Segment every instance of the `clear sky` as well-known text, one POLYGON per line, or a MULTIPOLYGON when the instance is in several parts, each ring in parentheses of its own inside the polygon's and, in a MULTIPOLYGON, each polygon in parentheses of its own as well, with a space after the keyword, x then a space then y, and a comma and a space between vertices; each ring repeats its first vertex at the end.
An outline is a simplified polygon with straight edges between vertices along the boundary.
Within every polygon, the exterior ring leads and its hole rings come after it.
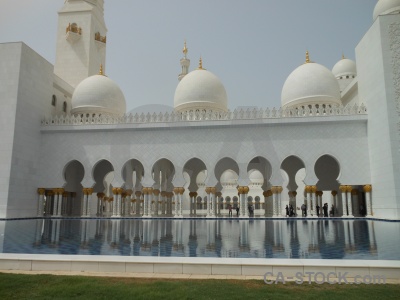
MULTIPOLYGON (((377 0, 145 0, 105 0, 105 18, 108 29, 106 75, 118 83, 125 95, 128 110, 146 104, 162 104, 172 106, 175 89, 178 83, 177 77, 181 70, 179 61, 182 56, 183 40, 187 40, 191 62, 190 70, 197 68, 200 54, 203 58, 203 66, 220 78, 227 91, 230 110, 240 106, 279 107, 282 86, 290 73, 305 61, 305 51, 309 49, 310 59, 331 69, 343 54, 349 58, 355 60, 355 47, 372 24, 372 14, 377 0)), ((50 62, 54 64, 57 26, 57 11, 63 6, 64 0, 0 0, 0 42, 23 41, 50 62)))

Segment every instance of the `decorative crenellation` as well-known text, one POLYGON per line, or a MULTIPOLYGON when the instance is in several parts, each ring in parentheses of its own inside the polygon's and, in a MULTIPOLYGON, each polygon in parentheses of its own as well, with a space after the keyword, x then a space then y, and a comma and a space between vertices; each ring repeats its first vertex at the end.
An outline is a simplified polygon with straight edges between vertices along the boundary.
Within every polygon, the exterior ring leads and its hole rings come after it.
POLYGON ((395 97, 394 102, 395 100, 396 111, 399 118, 397 123, 398 141, 398 146, 400 151, 400 23, 396 22, 391 24, 390 24, 389 28, 390 48, 392 55, 392 59, 391 64, 392 62, 393 78, 393 84, 395 92, 395 97))
POLYGON ((196 122, 215 121, 249 120, 272 119, 300 118, 313 117, 343 116, 356 115, 367 115, 367 107, 363 104, 359 105, 355 105, 324 107, 317 105, 313 105, 305 107, 289 108, 284 109, 280 108, 266 109, 235 109, 234 111, 220 112, 209 110, 182 112, 150 113, 144 114, 144 113, 132 115, 128 114, 122 116, 102 115, 89 116, 77 115, 55 115, 42 121, 42 126, 65 125, 84 125, 127 124, 158 123, 196 122))

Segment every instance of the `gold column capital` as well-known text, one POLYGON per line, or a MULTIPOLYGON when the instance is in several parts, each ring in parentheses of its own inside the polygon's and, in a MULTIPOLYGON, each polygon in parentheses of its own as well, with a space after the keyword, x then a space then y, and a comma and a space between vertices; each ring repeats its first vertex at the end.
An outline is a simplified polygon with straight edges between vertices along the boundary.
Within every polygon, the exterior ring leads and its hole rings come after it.
POLYGON ((44 195, 46 191, 44 188, 38 188, 37 191, 39 195, 44 195))
POLYGON ((105 196, 105 194, 103 193, 97 193, 97 197, 100 199, 103 199, 105 196))
POLYGON ((347 192, 350 193, 351 193, 353 189, 351 185, 347 185, 346 188, 347 192))
POLYGON ((340 185, 339 188, 342 193, 345 193, 347 190, 347 186, 345 185, 340 185))
POLYGON ((364 192, 369 193, 372 191, 372 186, 369 184, 365 185, 363 187, 364 192))
POLYGON ((198 193, 196 192, 191 192, 189 193, 189 197, 193 198, 191 197, 197 197, 198 193))
POLYGON ((129 196, 131 196, 133 193, 134 192, 130 189, 126 190, 125 193, 129 196))
POLYGON ((161 191, 157 189, 153 189, 153 191, 152 191, 155 196, 159 196, 160 192, 161 191))
POLYGON ((337 191, 333 190, 332 192, 331 190, 331 194, 334 196, 338 195, 337 194, 337 191))
POLYGON ((353 189, 352 188, 351 193, 353 196, 358 195, 358 190, 357 189, 353 189))
POLYGON ((317 187, 318 186, 315 185, 311 186, 311 193, 314 193, 314 195, 317 191, 317 187))
POLYGON ((140 191, 137 191, 136 190, 135 195, 138 199, 141 195, 143 193, 140 191))

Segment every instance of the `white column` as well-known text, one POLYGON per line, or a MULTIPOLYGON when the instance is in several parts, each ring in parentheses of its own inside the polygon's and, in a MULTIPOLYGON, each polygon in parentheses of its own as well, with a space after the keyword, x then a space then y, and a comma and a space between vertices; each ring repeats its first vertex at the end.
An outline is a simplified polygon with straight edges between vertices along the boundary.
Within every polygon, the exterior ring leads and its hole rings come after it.
POLYGON ((270 196, 270 194, 271 196, 270 191, 265 191, 263 192, 264 200, 264 216, 267 216, 268 215, 267 208, 267 201, 269 200, 267 200, 270 196))
POLYGON ((43 208, 44 200, 45 190, 44 188, 40 188, 36 191, 38 191, 38 199, 37 212, 37 216, 39 217, 43 217, 43 212, 44 214, 43 208))
POLYGON ((53 197, 53 214, 51 215, 56 216, 57 216, 58 212, 57 214, 58 206, 58 199, 59 201, 58 194, 58 189, 53 189, 54 196, 53 197))
POLYGON ((154 215, 157 216, 158 216, 159 212, 159 201, 160 191, 158 189, 154 189, 153 192, 153 198, 155 202, 154 215))
POLYGON ((179 188, 174 188, 174 196, 175 208, 175 212, 174 217, 177 218, 179 217, 179 213, 178 209, 179 203, 179 188))
POLYGON ((347 193, 348 209, 348 213, 349 213, 348 217, 354 217, 352 208, 352 204, 353 204, 351 192, 352 190, 352 186, 347 186, 347 193))
POLYGON ((312 203, 312 198, 311 194, 312 192, 312 188, 310 185, 309 188, 307 191, 307 217, 311 217, 311 208, 313 204, 312 203))
POLYGON ((340 186, 339 188, 341 192, 342 198, 342 207, 343 213, 342 217, 347 217, 347 198, 346 200, 347 196, 346 194, 347 188, 347 186, 340 186))
POLYGON ((275 186, 271 188, 273 200, 272 198, 273 213, 273 217, 275 218, 278 217, 278 195, 277 197, 278 193, 277 186, 276 188, 275 186))
POLYGON ((87 206, 87 196, 88 192, 87 191, 88 189, 87 188, 83 188, 83 193, 82 210, 82 215, 80 216, 84 217, 86 216, 87 206))
POLYGON ((194 216, 197 216, 197 197, 198 195, 196 191, 194 194, 193 200, 194 198, 194 203, 193 201, 194 205, 193 212, 194 216))
POLYGON ((116 217, 117 215, 117 206, 118 198, 117 200, 118 192, 118 188, 113 188, 112 190, 113 194, 112 209, 112 217, 116 217))
POLYGON ((135 199, 136 203, 135 201, 135 212, 136 216, 140 216, 141 214, 140 204, 141 202, 141 193, 140 191, 136 191, 135 194, 136 198, 135 199))
POLYGON ((373 216, 372 209, 371 195, 372 187, 371 185, 365 185, 363 188, 363 189, 365 193, 366 200, 366 204, 367 216, 365 217, 371 217, 373 216))
POLYGON ((278 206, 278 217, 281 217, 282 215, 282 199, 281 197, 283 189, 281 186, 278 186, 277 189, 278 206))
POLYGON ((184 188, 182 187, 181 186, 178 198, 179 200, 179 214, 182 218, 183 216, 183 198, 184 188))
POLYGON ((63 195, 64 189, 60 188, 62 189, 58 189, 58 195, 56 197, 58 198, 57 211, 57 216, 60 217, 61 217, 62 202, 63 198, 62 193, 63 195))
POLYGON ((90 217, 91 214, 90 209, 90 205, 92 197, 93 192, 93 188, 89 188, 87 192, 88 192, 87 199, 87 209, 86 216, 89 217, 90 217))

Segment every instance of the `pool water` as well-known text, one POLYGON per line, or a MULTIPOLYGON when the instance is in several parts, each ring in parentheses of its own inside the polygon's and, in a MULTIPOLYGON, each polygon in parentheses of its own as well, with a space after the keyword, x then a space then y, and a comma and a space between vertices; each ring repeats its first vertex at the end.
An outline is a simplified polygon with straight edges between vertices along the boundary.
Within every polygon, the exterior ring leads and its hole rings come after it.
POLYGON ((166 257, 209 257, 254 258, 323 259, 400 260, 400 222, 393 222, 370 220, 318 219, 314 220, 294 219, 279 220, 263 219, 246 220, 232 219, 217 220, 195 219, 31 219, 27 220, 16 220, 0 221, 0 253, 68 254, 79 255, 155 256, 166 257))

